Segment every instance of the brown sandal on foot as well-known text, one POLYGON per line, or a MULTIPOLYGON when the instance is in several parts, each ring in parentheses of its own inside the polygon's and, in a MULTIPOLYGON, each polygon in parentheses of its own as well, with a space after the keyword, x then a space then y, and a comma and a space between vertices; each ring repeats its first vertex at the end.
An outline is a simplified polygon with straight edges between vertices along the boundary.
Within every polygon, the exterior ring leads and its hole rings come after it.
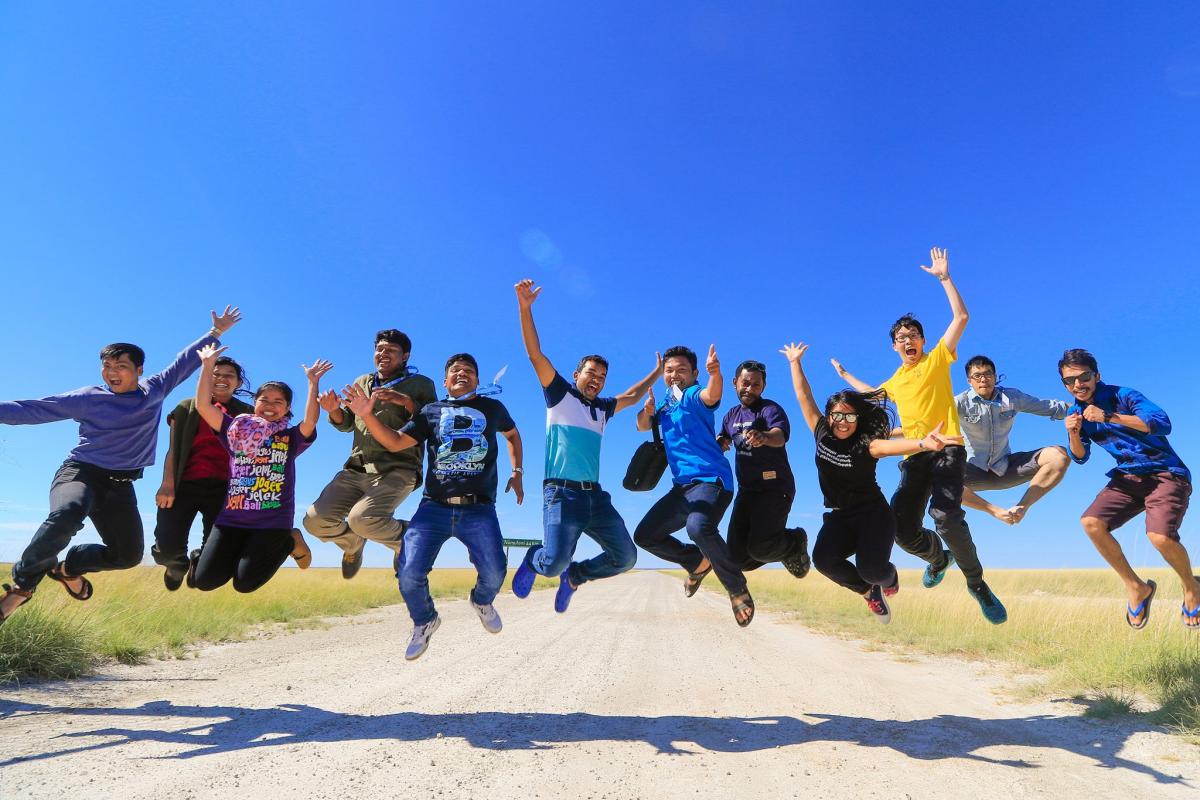
POLYGON ((703 580, 713 569, 711 562, 709 567, 701 572, 695 573, 689 572, 684 584, 684 589, 686 597, 692 597, 698 590, 703 580))
POLYGON ((82 575, 74 576, 67 573, 65 567, 65 562, 61 561, 47 573, 48 577, 62 584, 66 592, 74 599, 81 601, 85 601, 91 598, 93 594, 93 587, 90 581, 82 575), (73 589, 67 581, 81 581, 80 589, 73 589))
POLYGON ((291 533, 294 543, 294 548, 291 555, 300 569, 306 569, 311 565, 312 555, 311 551, 305 540, 301 531, 297 528, 293 528, 291 533))
POLYGON ((33 591, 21 589, 4 583, 2 586, 4 593, 0 598, 0 624, 3 624, 19 608, 30 600, 33 595, 33 591), (25 598, 19 603, 14 608, 6 614, 3 610, 3 601, 11 596, 16 596, 25 598))
POLYGON ((746 627, 753 621, 755 610, 753 599, 748 591, 738 594, 731 594, 730 597, 735 620, 740 627, 746 627), (746 612, 750 612, 743 619, 739 614, 746 612))

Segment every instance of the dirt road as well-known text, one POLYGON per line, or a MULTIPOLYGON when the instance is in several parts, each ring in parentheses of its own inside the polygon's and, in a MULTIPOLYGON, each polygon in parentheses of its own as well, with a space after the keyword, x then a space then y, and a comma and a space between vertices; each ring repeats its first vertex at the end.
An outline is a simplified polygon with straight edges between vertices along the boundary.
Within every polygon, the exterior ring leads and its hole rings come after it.
POLYGON ((465 601, 441 602, 442 627, 420 661, 402 660, 409 627, 402 605, 334 623, 328 628, 203 649, 195 658, 110 669, 100 678, 0 692, 0 798, 341 798, 402 796, 413 798, 709 798, 940 797, 1009 800, 1026 797, 1161 798, 1200 797, 1200 749, 1142 724, 1084 720, 1070 703, 1012 703, 1000 690, 1009 680, 999 668, 942 659, 902 657, 814 633, 763 614, 746 631, 736 627, 724 598, 704 592, 685 600, 678 581, 657 573, 635 573, 583 588, 567 615, 555 615, 548 591, 521 601, 506 593, 497 602, 506 627, 497 637, 485 633, 465 601))

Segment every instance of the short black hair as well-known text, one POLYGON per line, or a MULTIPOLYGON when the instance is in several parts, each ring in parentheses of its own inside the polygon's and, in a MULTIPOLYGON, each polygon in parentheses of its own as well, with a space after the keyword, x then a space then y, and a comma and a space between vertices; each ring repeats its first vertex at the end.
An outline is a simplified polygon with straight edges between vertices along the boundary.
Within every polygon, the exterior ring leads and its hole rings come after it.
POLYGON ((741 375, 745 371, 758 372, 762 377, 764 385, 767 377, 765 364, 759 361, 753 360, 745 360, 738 365, 735 371, 735 379, 741 375))
POLYGON ((583 356, 580 360, 575 370, 577 372, 582 370, 588 362, 592 362, 608 370, 609 366, 608 360, 604 357, 598 354, 591 354, 583 356))
POLYGON ((889 334, 889 339, 894 342, 897 331, 905 327, 914 328, 923 339, 924 337, 923 326, 911 313, 907 313, 895 321, 891 327, 889 334))
POLYGON ((381 341, 393 344, 398 345, 404 353, 411 353, 411 340, 406 334, 396 329, 385 329, 377 332, 375 336, 375 344, 378 345, 381 341))
POLYGON ((690 363, 693 370, 697 370, 697 357, 695 352, 685 346, 674 346, 667 349, 663 354, 663 360, 664 364, 669 359, 673 357, 682 357, 687 359, 690 363))
POLYGON ((283 395, 289 407, 286 417, 290 419, 293 415, 291 408, 293 400, 293 390, 287 383, 280 381, 267 381, 260 385, 254 394, 254 399, 257 400, 263 392, 269 389, 274 389, 280 391, 283 395))
POLYGON ((139 368, 143 366, 145 361, 145 355, 144 350, 140 347, 130 343, 118 342, 107 345, 101 349, 99 356, 102 361, 105 359, 118 359, 123 355, 128 355, 131 362, 139 368))
POLYGON ((986 356, 982 355, 975 355, 967 361, 964 369, 967 376, 969 377, 972 371, 972 367, 978 365, 988 367, 995 373, 996 369, 994 362, 986 356))
POLYGON ((450 367, 456 362, 461 361, 470 364, 478 375, 478 365, 476 360, 470 353, 458 353, 447 359, 444 369, 444 374, 448 374, 450 367))
POLYGON ((1067 349, 1063 354, 1058 363, 1058 370, 1060 377, 1064 366, 1083 366, 1094 372, 1099 372, 1098 365, 1095 358, 1089 351, 1079 348, 1067 349))

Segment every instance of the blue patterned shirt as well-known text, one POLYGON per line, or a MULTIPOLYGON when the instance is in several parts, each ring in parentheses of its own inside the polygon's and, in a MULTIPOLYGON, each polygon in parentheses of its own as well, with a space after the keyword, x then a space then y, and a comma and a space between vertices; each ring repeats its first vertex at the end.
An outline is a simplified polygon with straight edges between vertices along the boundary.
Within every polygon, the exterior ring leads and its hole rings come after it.
POLYGON ((1144 475, 1167 471, 1181 476, 1191 482, 1190 472, 1165 438, 1171 432, 1172 424, 1166 413, 1136 390, 1098 382, 1091 403, 1075 401, 1068 413, 1081 413, 1089 405, 1094 405, 1109 413, 1138 416, 1150 429, 1145 433, 1114 423, 1082 421, 1080 436, 1085 452, 1082 458, 1071 457, 1077 463, 1085 463, 1090 456, 1092 442, 1097 443, 1116 459, 1117 466, 1106 474, 1109 478, 1121 473, 1144 475))

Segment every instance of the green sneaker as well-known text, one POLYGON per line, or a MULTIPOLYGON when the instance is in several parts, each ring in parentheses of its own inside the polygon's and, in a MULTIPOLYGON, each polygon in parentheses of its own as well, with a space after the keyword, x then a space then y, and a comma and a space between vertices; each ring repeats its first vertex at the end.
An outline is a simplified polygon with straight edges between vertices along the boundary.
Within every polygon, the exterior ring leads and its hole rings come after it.
POLYGON ((945 564, 940 568, 935 570, 932 564, 926 566, 922 579, 922 584, 924 588, 931 588, 935 587, 942 582, 946 572, 955 562, 953 555, 949 550, 944 549, 943 553, 945 560, 945 564))

